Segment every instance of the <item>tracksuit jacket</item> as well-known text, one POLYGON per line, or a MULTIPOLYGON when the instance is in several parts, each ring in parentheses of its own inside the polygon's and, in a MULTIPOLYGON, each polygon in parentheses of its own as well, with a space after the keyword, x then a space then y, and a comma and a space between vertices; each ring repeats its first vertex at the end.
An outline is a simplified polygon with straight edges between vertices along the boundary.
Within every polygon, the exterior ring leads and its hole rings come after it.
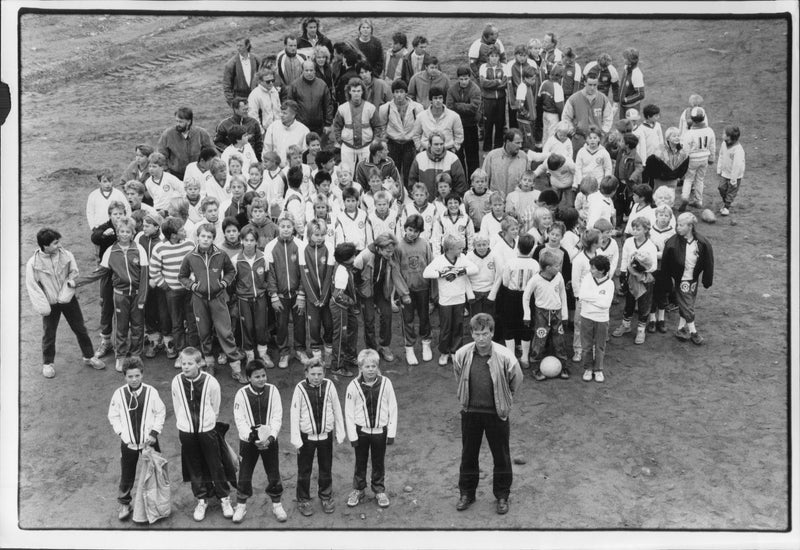
POLYGON ((174 377, 171 386, 171 391, 177 428, 180 432, 191 433, 208 432, 215 428, 220 406, 220 387, 218 381, 212 376, 205 372, 201 372, 197 379, 190 380, 181 373, 174 377))
POLYGON ((345 437, 345 430, 342 412, 336 389, 333 383, 327 379, 323 379, 321 386, 317 388, 312 387, 306 380, 299 382, 295 387, 291 404, 291 442, 298 450, 302 445, 301 433, 306 434, 310 440, 319 441, 327 439, 329 433, 335 429, 337 442, 342 443, 345 437))
POLYGON ((358 441, 357 427, 361 427, 364 433, 381 433, 385 427, 388 438, 395 438, 396 434, 398 413, 396 399, 391 381, 387 378, 379 375, 373 386, 369 387, 367 395, 362 386, 363 378, 361 374, 347 385, 344 411, 347 434, 348 438, 351 442, 358 441))
POLYGON ((265 295, 267 291, 267 279, 268 267, 265 256, 260 250, 256 249, 255 254, 255 259, 252 265, 244 256, 243 251, 236 255, 233 261, 236 272, 235 283, 235 292, 236 296, 242 299, 253 299, 265 295))
MULTIPOLYGON (((354 267, 361 272, 361 280, 358 286, 358 291, 361 296, 368 298, 374 296, 375 292, 373 276, 378 253, 373 242, 368 247, 357 256, 354 262, 354 267)), ((397 295, 401 298, 409 294, 408 286, 401 274, 397 259, 396 251, 394 257, 387 261, 383 261, 383 265, 387 271, 384 280, 383 296, 387 299, 391 297, 392 289, 396 290, 397 295)))
POLYGON ((333 271, 333 249, 324 243, 318 247, 309 243, 304 247, 300 258, 301 276, 305 294, 311 303, 318 301, 327 304, 330 294, 333 271))
POLYGON ((149 435, 156 436, 162 432, 166 414, 166 408, 157 391, 154 387, 143 383, 137 396, 133 395, 127 384, 117 389, 112 396, 108 412, 108 419, 114 431, 130 449, 143 449, 146 440, 149 435))
POLYGON ((235 270, 229 256, 212 244, 208 251, 202 252, 197 247, 190 253, 185 256, 182 262, 178 277, 182 286, 208 301, 212 299, 231 285, 235 275, 235 270), (195 280, 189 278, 193 273, 195 280))
POLYGON ((234 418, 240 441, 248 441, 252 427, 263 427, 259 432, 265 432, 264 438, 259 436, 259 440, 265 440, 271 436, 277 439, 282 423, 282 417, 283 411, 280 396, 276 387, 269 383, 258 393, 250 384, 238 390, 234 398, 234 418))
POLYGON ((304 291, 302 287, 299 263, 299 259, 303 243, 296 238, 285 240, 279 238, 272 242, 272 246, 265 251, 269 266, 269 270, 267 278, 267 285, 269 296, 288 298, 295 294, 304 296, 304 291))

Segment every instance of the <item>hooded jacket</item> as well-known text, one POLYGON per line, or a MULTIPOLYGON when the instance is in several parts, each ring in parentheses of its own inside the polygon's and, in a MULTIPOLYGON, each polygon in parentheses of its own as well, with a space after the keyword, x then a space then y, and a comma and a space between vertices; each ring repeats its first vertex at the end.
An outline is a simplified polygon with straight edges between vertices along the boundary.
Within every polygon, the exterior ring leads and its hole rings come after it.
POLYGON ((212 245, 206 252, 200 252, 198 247, 184 257, 179 273, 178 279, 182 286, 208 301, 214 298, 232 284, 235 274, 235 270, 228 254, 219 250, 216 246, 212 245))

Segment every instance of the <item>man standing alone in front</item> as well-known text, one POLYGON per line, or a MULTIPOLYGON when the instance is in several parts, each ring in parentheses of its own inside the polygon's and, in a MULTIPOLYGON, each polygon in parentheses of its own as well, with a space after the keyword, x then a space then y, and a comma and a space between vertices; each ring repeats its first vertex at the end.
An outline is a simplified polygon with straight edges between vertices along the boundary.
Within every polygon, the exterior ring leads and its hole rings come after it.
POLYGON ((479 480, 479 456, 484 432, 493 457, 493 492, 496 499, 496 512, 502 515, 508 512, 508 499, 512 482, 512 466, 509 444, 510 431, 509 420, 513 395, 521 384, 523 376, 520 366, 512 351, 492 341, 494 330, 494 320, 489 314, 481 313, 469 320, 473 342, 462 347, 454 354, 453 367, 458 383, 457 395, 461 405, 462 450, 459 477, 460 498, 456 507, 459 512, 469 508, 475 500, 475 495, 479 480))

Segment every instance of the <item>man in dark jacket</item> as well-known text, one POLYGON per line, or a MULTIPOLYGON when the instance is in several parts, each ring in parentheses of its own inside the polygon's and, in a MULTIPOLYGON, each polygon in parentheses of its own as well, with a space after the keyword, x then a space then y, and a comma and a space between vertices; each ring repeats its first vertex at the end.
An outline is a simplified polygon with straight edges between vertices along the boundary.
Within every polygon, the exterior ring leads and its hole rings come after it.
POLYGON ((297 102, 299 109, 297 113, 297 119, 308 127, 310 131, 321 135, 329 133, 335 109, 331 97, 331 93, 324 81, 316 76, 315 62, 307 59, 303 64, 302 76, 291 83, 286 92, 286 98, 297 102))
POLYGON ((175 114, 175 126, 165 129, 160 138, 156 150, 166 157, 169 172, 178 178, 182 180, 187 165, 198 160, 201 149, 206 146, 212 147, 213 143, 207 131, 200 127, 193 127, 193 110, 188 107, 180 107, 175 114))
POLYGON ((482 98, 480 88, 470 77, 471 73, 469 67, 465 65, 457 68, 457 82, 451 85, 447 91, 446 104, 447 108, 453 110, 460 116, 464 133, 464 140, 461 148, 456 153, 463 166, 468 178, 479 166, 479 145, 478 124, 480 120, 480 113, 482 98))
POLYGON ((680 319, 676 337, 683 341, 690 340, 697 345, 701 345, 704 341, 697 331, 695 324, 695 313, 694 309, 697 293, 698 284, 701 274, 703 287, 707 289, 712 286, 714 267, 713 249, 709 241, 696 231, 697 219, 695 215, 689 212, 684 212, 677 218, 676 234, 666 241, 663 253, 661 269, 673 280, 677 293, 680 319))
POLYGON ((249 38, 237 38, 236 43, 237 53, 228 60, 224 66, 223 81, 223 89, 226 101, 229 105, 235 97, 248 97, 249 93, 259 84, 255 77, 256 73, 261 66, 259 60, 255 56, 250 54, 251 48, 251 44, 249 38))
POLYGON ((231 129, 235 126, 243 126, 250 137, 249 142, 258 158, 261 158, 261 154, 263 146, 263 140, 260 122, 254 118, 248 116, 248 101, 246 97, 235 97, 231 103, 233 111, 233 115, 223 120, 217 125, 214 143, 221 153, 227 146, 232 144, 228 135, 231 129))

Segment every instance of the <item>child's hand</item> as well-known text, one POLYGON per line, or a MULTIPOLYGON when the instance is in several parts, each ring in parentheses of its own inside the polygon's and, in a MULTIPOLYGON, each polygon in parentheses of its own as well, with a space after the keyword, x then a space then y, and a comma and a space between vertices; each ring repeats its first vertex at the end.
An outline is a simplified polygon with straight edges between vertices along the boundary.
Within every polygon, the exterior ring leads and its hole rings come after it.
POLYGON ((406 305, 407 305, 411 304, 411 300, 410 296, 406 295, 401 298, 401 302, 406 305))
POLYGON ((737 180, 732 179, 730 180, 729 181, 730 185, 735 187, 738 186, 739 182, 738 178, 737 180))
POLYGON ((295 304, 295 308, 298 314, 303 315, 305 311, 305 297, 303 296, 297 296, 295 304))
POLYGON ((353 448, 357 448, 358 446, 358 440, 353 440, 355 441, 351 441, 351 445, 353 448))
POLYGON ((271 300, 273 306, 273 310, 274 308, 276 312, 282 312, 284 308, 280 299, 281 298, 275 297, 271 300))
POLYGON ((394 438, 390 437, 388 438, 387 439, 387 446, 393 445, 394 441, 394 438))
POLYGON ((146 445, 151 447, 155 445, 157 440, 156 439, 154 436, 150 435, 149 435, 146 441, 146 445))

